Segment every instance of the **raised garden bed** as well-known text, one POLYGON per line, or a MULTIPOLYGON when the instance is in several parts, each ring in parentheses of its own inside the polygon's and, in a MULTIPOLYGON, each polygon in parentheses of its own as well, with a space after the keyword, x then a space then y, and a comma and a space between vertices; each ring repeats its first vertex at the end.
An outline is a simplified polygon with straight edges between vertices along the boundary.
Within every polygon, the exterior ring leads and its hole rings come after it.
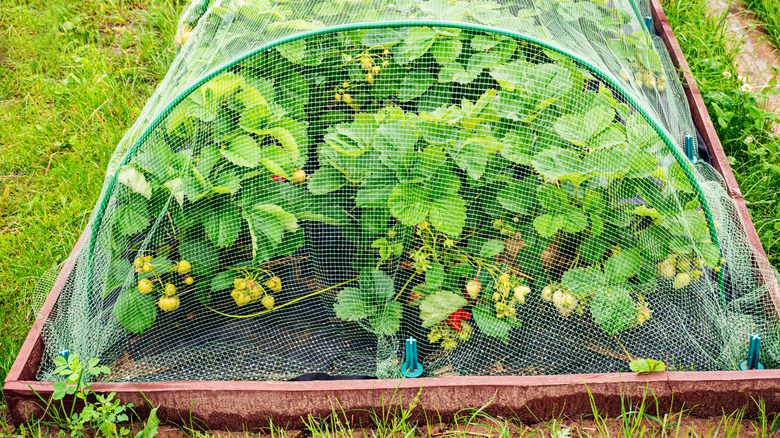
MULTIPOLYGON (((768 412, 780 408, 780 373, 774 370, 757 371, 691 372, 672 372, 643 375, 618 373, 535 376, 450 377, 397 380, 340 380, 305 382, 199 381, 148 383, 96 383, 91 386, 97 391, 114 391, 123 402, 133 402, 142 414, 150 409, 145 400, 161 407, 157 414, 163 420, 181 424, 197 418, 212 428, 234 430, 266 427, 272 417, 274 425, 296 428, 308 414, 323 418, 331 413, 335 401, 352 418, 368 417, 367 410, 385 408, 401 399, 408 403, 423 386, 419 404, 428 412, 435 411, 444 418, 465 407, 479 407, 490 402, 487 412, 493 415, 516 415, 525 421, 552 416, 564 407, 567 415, 588 414, 591 409, 588 390, 592 394, 599 409, 614 412, 619 410, 622 394, 638 398, 649 388, 661 404, 668 405, 673 399, 676 408, 697 406, 697 415, 720 415, 722 411, 739 408, 754 398, 765 399, 768 412)), ((667 47, 674 63, 683 73, 685 92, 695 123, 709 149, 715 167, 723 176, 729 193, 736 205, 754 254, 755 271, 764 277, 774 308, 765 309, 768 315, 780 314, 780 292, 741 195, 701 97, 660 6, 653 0, 651 6, 655 28, 667 47)), ((28 418, 38 418, 43 412, 35 392, 46 398, 52 394, 52 383, 34 380, 41 363, 44 349, 41 331, 71 273, 77 256, 89 239, 88 229, 80 239, 58 277, 7 378, 3 389, 13 422, 18 425, 28 418)))

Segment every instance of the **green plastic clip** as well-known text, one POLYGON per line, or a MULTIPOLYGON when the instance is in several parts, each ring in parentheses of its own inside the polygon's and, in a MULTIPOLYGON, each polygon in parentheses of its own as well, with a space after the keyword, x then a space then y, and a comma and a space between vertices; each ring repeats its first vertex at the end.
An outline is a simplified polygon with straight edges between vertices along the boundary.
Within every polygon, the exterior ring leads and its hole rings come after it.
POLYGON ((685 153, 690 162, 694 165, 698 163, 698 158, 695 153, 693 137, 687 134, 684 139, 685 149, 685 153))
POLYGON ((417 342, 415 338, 411 337, 405 341, 406 353, 406 360, 402 367, 401 371, 405 377, 413 378, 420 377, 423 372, 423 366, 418 362, 417 355, 417 342))
POLYGON ((760 344, 761 340, 759 336, 754 334, 750 336, 749 346, 748 350, 747 359, 740 364, 740 370, 749 370, 764 369, 763 365, 759 362, 760 350, 760 344))

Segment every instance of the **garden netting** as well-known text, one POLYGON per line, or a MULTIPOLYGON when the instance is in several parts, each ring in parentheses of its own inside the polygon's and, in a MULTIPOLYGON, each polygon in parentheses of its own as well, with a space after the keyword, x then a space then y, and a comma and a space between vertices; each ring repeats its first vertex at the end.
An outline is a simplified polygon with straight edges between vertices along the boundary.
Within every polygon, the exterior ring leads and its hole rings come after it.
POLYGON ((628 371, 631 358, 653 358, 676 370, 736 369, 745 357, 750 333, 762 336, 762 363, 771 368, 780 358, 771 292, 777 290, 771 266, 750 246, 744 226, 719 174, 685 145, 696 133, 678 77, 659 38, 645 27, 644 7, 629 0, 276 0, 217 0, 192 2, 181 17, 175 43, 179 51, 170 70, 114 153, 77 262, 43 328, 45 351, 38 379, 55 379, 53 358, 64 349, 111 366, 114 381, 241 380, 285 380, 309 373, 386 378, 403 377, 404 340, 415 337, 424 376, 469 375, 529 375, 628 371))

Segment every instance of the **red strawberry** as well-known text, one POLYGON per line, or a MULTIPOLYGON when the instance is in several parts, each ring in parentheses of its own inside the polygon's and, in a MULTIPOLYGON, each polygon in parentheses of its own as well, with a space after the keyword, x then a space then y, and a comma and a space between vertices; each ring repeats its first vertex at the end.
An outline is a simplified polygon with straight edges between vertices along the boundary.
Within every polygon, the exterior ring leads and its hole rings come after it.
POLYGON ((458 309, 458 310, 449 315, 445 321, 449 325, 454 328, 456 332, 461 332, 461 321, 469 320, 471 315, 466 311, 462 309, 458 309))

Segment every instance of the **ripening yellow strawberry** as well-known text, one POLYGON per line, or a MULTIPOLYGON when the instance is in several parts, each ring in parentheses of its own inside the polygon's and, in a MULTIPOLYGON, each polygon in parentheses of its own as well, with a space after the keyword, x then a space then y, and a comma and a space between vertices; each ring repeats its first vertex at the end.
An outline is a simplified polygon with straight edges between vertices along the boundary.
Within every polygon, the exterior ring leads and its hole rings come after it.
POLYGON ((296 169, 292 174, 289 180, 292 184, 301 184, 305 182, 307 178, 307 176, 306 172, 302 169, 296 169))
POLYGON ((256 302, 260 300, 265 294, 264 290, 263 290, 262 286, 258 285, 254 285, 254 286, 248 289, 247 290, 251 300, 251 302, 256 302))
POLYGON ((159 299, 158 304, 161 310, 167 312, 171 312, 177 309, 180 304, 180 300, 178 296, 174 295, 175 296, 164 296, 159 299))
POLYGON ((153 286, 152 282, 148 279, 143 279, 139 281, 138 285, 138 289, 141 294, 146 294, 152 291, 153 290, 153 286))
POLYGON ((247 288, 246 282, 248 281, 244 278, 235 278, 233 281, 234 289, 237 290, 243 290, 247 288))
POLYGON ((251 302, 251 298, 249 294, 242 291, 236 290, 231 291, 231 296, 234 300, 237 306, 243 306, 251 302))
POLYGON ((513 296, 515 300, 521 304, 525 303, 525 298, 531 291, 530 287, 523 285, 517 285, 513 290, 513 296))
POLYGON ((685 272, 677 274, 674 280, 673 285, 674 289, 680 289, 685 287, 689 285, 691 281, 691 275, 685 272))
POLYGON ((184 281, 185 281, 185 284, 190 285, 191 285, 195 282, 194 281, 193 277, 189 276, 187 276, 184 281))
POLYGON ((175 295, 177 290, 175 286, 176 285, 170 284, 172 283, 168 283, 165 285, 165 289, 164 291, 165 295, 170 296, 171 296, 175 295))
POLYGON ((189 261, 185 260, 181 260, 177 265, 177 272, 182 275, 189 273, 191 270, 191 265, 189 261))
POLYGON ((273 276, 264 283, 264 285, 273 291, 277 293, 279 293, 282 289, 282 284, 281 279, 277 276, 273 276))
POLYGON ((470 280, 466 285, 466 291, 471 299, 475 300, 479 297, 482 287, 481 283, 477 280, 470 280))
POLYGON ((273 308, 275 302, 274 297, 270 295, 266 295, 261 301, 264 307, 269 310, 273 308))

